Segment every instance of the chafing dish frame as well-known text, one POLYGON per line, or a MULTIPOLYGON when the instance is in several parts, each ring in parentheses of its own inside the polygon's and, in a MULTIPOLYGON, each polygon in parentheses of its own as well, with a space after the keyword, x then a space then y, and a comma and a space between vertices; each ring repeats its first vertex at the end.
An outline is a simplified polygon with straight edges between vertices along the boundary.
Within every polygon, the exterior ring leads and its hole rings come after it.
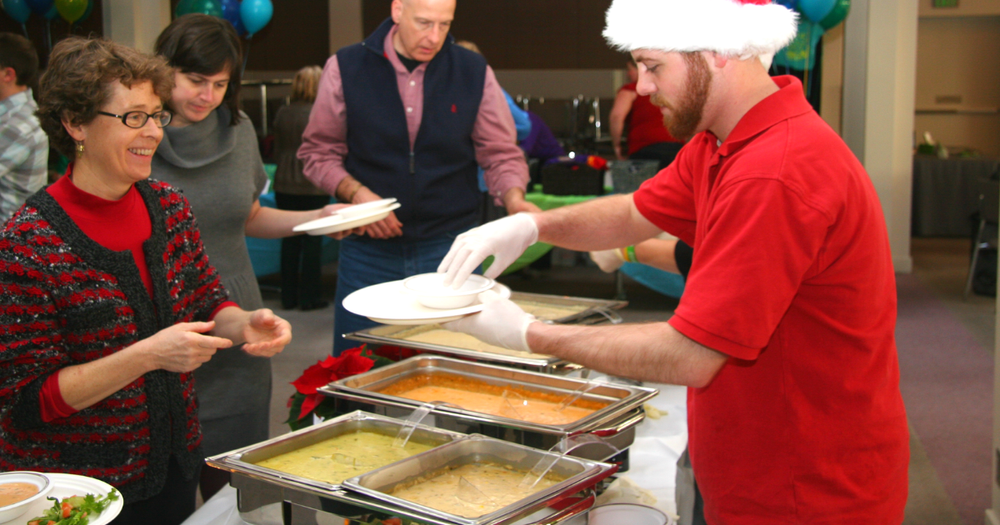
MULTIPOLYGON (((605 384, 586 392, 580 399, 609 402, 607 406, 575 422, 562 425, 544 425, 442 405, 436 406, 430 412, 435 418, 434 426, 464 433, 477 433, 542 449, 549 449, 564 438, 581 434, 593 434, 623 452, 634 440, 635 427, 646 417, 641 405, 659 393, 655 389, 629 385, 605 384)), ((497 384, 521 386, 529 390, 555 392, 570 395, 588 384, 583 380, 431 355, 420 355, 358 375, 333 382, 317 390, 336 399, 338 411, 362 410, 404 418, 424 403, 417 401, 379 393, 375 389, 412 375, 435 372, 457 375, 497 384)), ((583 447, 572 455, 597 460, 608 459, 607 450, 599 450, 595 456, 593 447, 583 447)))
POLYGON ((617 466, 557 454, 474 434, 461 439, 347 480, 343 483, 347 489, 400 507, 409 506, 420 514, 437 518, 459 525, 493 525, 513 521, 560 502, 565 498, 594 487, 617 470, 617 466), (551 487, 536 492, 515 503, 481 516, 469 518, 449 513, 393 496, 387 490, 431 472, 451 467, 474 463, 487 462, 511 466, 527 473, 544 457, 559 457, 550 471, 565 476, 564 480, 551 487))
MULTIPOLYGON (((582 368, 580 365, 552 356, 537 354, 531 357, 479 351, 470 349, 431 343, 411 341, 394 336, 401 332, 407 332, 424 327, 432 327, 434 323, 423 325, 414 326, 404 325, 381 325, 343 335, 349 339, 374 344, 399 346, 450 355, 472 358, 478 360, 547 373, 563 374, 582 368)), ((607 321, 614 325, 622 322, 622 318, 615 310, 625 307, 628 303, 620 300, 609 300, 517 292, 513 292, 510 300, 520 300, 559 306, 588 306, 584 310, 561 318, 545 321, 558 324, 597 324, 607 321)))

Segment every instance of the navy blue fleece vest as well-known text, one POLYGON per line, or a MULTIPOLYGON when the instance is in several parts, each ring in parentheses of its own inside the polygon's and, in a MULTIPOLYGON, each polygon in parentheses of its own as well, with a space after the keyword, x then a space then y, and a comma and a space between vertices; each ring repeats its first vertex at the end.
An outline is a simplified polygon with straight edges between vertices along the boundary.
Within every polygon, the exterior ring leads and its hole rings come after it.
POLYGON ((428 63, 424 79, 424 103, 422 120, 412 153, 410 149, 405 110, 399 94, 395 71, 384 53, 384 41, 393 24, 390 18, 363 42, 337 51, 346 106, 348 154, 345 161, 345 169, 381 197, 396 197, 402 205, 395 213, 404 226, 402 240, 418 240, 449 232, 461 231, 475 225, 477 208, 482 196, 478 188, 475 150, 471 136, 482 98, 487 62, 479 55, 453 44, 450 36, 440 52, 428 63))

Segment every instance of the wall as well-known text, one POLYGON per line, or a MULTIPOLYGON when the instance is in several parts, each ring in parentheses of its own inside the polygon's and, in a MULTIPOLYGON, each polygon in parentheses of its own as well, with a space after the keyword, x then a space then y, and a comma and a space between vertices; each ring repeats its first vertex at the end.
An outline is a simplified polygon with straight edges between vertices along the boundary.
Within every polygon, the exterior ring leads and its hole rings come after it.
MULTIPOLYGON (((972 2, 966 11, 935 9, 922 10, 918 30, 915 133, 920 141, 924 131, 929 131, 935 139, 952 149, 971 148, 994 157, 1000 156, 1000 66, 1000 1, 993 1, 998 10, 995 15, 957 16, 950 13, 979 12, 984 10, 972 2), (937 12, 947 12, 950 16, 939 16, 937 12)), ((967 5, 964 0, 959 7, 967 5)))

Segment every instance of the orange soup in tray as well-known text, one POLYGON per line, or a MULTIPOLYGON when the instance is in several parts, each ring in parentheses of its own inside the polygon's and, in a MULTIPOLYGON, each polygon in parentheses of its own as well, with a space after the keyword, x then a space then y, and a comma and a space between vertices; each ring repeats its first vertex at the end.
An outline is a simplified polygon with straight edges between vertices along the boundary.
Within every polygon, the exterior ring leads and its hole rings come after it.
POLYGON ((545 425, 560 425, 575 422, 603 408, 608 404, 580 398, 565 407, 561 404, 573 393, 559 394, 539 392, 511 385, 497 385, 456 375, 444 374, 418 374, 396 382, 378 391, 383 394, 424 402, 440 401, 455 405, 467 410, 545 425))

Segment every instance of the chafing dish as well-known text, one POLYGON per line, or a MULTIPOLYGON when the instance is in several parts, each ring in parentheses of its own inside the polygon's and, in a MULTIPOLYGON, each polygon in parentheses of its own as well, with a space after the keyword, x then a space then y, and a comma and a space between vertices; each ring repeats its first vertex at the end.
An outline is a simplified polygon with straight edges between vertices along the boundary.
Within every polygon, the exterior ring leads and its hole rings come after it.
MULTIPOLYGON (((346 338, 367 343, 399 346, 437 353, 456 356, 546 373, 567 373, 582 367, 552 356, 499 349, 487 351, 457 346, 411 340, 410 338, 440 328, 436 323, 416 326, 389 326, 383 325, 347 334, 346 338)), ((594 324, 605 322, 617 324, 622 321, 621 315, 614 311, 627 305, 626 301, 607 300, 515 292, 510 297, 543 321, 564 324, 594 324), (572 313, 558 312, 558 310, 572 310, 572 313)))
POLYGON ((408 507, 416 513, 461 525, 490 525, 514 521, 547 507, 558 506, 562 500, 582 491, 592 489, 601 481, 615 472, 616 466, 556 454, 478 435, 472 435, 348 480, 344 484, 347 489, 399 507, 408 507), (553 486, 539 490, 507 506, 477 517, 464 517, 403 499, 392 494, 395 488, 416 482, 428 474, 463 466, 487 463, 511 468, 528 474, 543 459, 554 462, 548 472, 561 480, 553 486))
MULTIPOLYGON (((312 479, 258 465, 261 461, 315 444, 335 437, 360 431, 371 432, 393 437, 397 435, 406 422, 384 416, 359 411, 355 411, 294 432, 234 451, 229 452, 210 458, 210 464, 223 464, 227 470, 239 471, 269 479, 282 480, 292 486, 311 487, 333 491, 341 489, 340 484, 312 479)), ((416 425, 409 440, 434 447, 448 443, 466 436, 456 432, 416 425)))
MULTIPOLYGON (((608 404, 589 415, 571 423, 558 425, 541 424, 476 412, 453 406, 437 405, 430 410, 434 420, 427 425, 465 433, 475 433, 546 450, 568 437, 584 434, 597 436, 614 448, 598 445, 586 445, 572 452, 574 456, 604 461, 629 447, 634 440, 635 427, 646 417, 641 405, 659 393, 655 389, 626 385, 602 384, 585 392, 579 399, 608 404)), ((390 416, 404 418, 424 404, 418 401, 380 393, 380 389, 401 380, 418 375, 433 374, 457 375, 499 386, 510 386, 564 398, 588 387, 588 383, 582 380, 436 356, 422 355, 331 383, 317 390, 336 399, 338 410, 345 412, 358 409, 390 416)), ((623 454, 622 461, 628 460, 623 454)))

